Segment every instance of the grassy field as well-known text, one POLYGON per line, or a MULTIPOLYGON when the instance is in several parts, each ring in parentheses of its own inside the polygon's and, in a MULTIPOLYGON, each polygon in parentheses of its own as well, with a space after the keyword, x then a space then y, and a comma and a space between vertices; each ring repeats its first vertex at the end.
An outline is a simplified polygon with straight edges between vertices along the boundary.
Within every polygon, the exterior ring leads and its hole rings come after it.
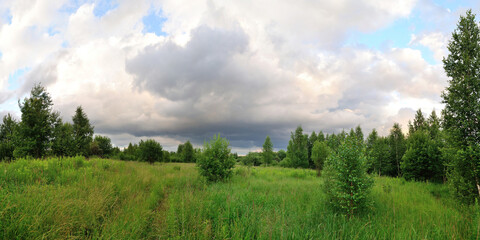
POLYGON ((370 211, 352 219, 336 214, 327 206, 321 186, 323 181, 312 170, 288 169, 268 167, 249 168, 237 166, 234 171, 234 177, 227 183, 207 184, 198 174, 194 164, 154 164, 97 159, 67 158, 43 160, 19 160, 12 163, 0 163, 0 239, 56 239, 61 238, 82 239, 86 238, 99 239, 303 239, 479 239, 480 217, 479 208, 458 206, 450 197, 446 186, 428 183, 406 182, 401 179, 377 177, 371 196, 372 202, 370 211))

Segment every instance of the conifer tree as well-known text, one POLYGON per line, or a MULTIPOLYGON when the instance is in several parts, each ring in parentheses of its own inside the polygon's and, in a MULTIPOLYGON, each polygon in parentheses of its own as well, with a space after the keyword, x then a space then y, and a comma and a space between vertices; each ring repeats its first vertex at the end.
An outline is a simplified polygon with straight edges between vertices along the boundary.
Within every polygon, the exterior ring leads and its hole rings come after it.
POLYGON ((89 120, 81 105, 76 108, 75 114, 72 118, 73 123, 72 128, 73 126, 73 136, 76 152, 76 153, 84 156, 88 156, 90 151, 90 145, 93 139, 94 128, 91 125, 89 120))

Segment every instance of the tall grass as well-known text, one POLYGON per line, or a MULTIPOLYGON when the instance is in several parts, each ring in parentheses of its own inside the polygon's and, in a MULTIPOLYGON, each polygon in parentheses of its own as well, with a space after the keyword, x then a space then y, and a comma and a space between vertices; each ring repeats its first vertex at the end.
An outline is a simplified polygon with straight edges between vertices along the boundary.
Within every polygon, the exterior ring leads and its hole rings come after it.
POLYGON ((171 193, 168 200, 169 207, 165 214, 167 228, 157 228, 160 238, 214 239, 346 239, 474 239, 478 237, 479 218, 475 218, 470 207, 460 208, 449 198, 448 190, 442 185, 427 183, 406 182, 402 180, 382 177, 377 178, 370 199, 373 203, 369 212, 353 219, 338 214, 328 207, 322 188, 322 179, 316 177, 315 171, 277 168, 245 168, 237 167, 234 179, 228 183, 219 183, 208 186, 205 190, 198 193, 188 189, 179 189, 171 193))
POLYGON ((123 162, 99 159, 86 160, 81 157, 74 158, 54 158, 46 160, 27 160, 23 159, 10 163, 0 163, 0 239, 33 239, 44 238, 48 239, 69 238, 79 239, 90 238, 131 239, 151 237, 152 231, 152 226, 156 210, 163 200, 167 188, 182 185, 181 179, 191 178, 193 182, 195 177, 193 165, 176 164, 187 171, 182 172, 173 169, 172 166, 152 165, 144 163, 123 162))
POLYGON ((315 171, 297 169, 236 167, 232 181, 208 184, 198 175, 194 164, 154 164, 96 159, 86 160, 80 157, 72 158, 40 160, 20 160, 10 163, 0 163, 0 239, 56 239, 60 238, 87 239, 301 239, 475 239, 479 237, 480 223, 480 207, 460 207, 451 199, 447 188, 441 184, 406 182, 400 179, 377 177, 370 198, 373 203, 367 213, 351 219, 336 213, 328 207, 322 188, 323 179, 316 177, 315 171))

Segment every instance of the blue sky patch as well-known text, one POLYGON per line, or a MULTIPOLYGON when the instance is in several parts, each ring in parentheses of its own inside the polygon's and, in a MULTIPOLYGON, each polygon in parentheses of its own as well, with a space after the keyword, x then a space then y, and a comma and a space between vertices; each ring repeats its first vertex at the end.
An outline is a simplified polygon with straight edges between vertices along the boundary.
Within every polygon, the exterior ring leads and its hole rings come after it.
POLYGON ((12 22, 12 15, 10 11, 10 9, 5 10, 7 11, 1 12, 0 13, 0 24, 11 24, 12 22))
POLYGON ((28 67, 24 68, 18 69, 11 74, 9 75, 8 82, 8 90, 14 90, 20 87, 21 83, 20 85, 21 81, 20 78, 30 71, 31 67, 28 67))
POLYGON ((95 3, 95 6, 93 12, 95 16, 100 18, 101 17, 108 13, 108 12, 113 10, 117 8, 119 5, 117 1, 115 0, 102 0, 104 1, 99 1, 95 3))
POLYGON ((150 10, 150 13, 142 19, 142 21, 144 25, 143 33, 154 33, 158 36, 165 36, 168 35, 164 32, 162 30, 163 25, 167 18, 163 16, 163 12, 160 10, 157 12, 153 10, 150 10))

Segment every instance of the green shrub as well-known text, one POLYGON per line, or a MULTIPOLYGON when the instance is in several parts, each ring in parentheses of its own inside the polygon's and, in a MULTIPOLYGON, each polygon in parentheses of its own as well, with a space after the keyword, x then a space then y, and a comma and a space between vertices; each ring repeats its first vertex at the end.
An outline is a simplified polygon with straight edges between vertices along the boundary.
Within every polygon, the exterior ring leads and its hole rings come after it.
POLYGON ((232 169, 234 166, 235 162, 230 153, 229 143, 227 139, 220 137, 220 135, 217 135, 212 138, 210 142, 205 142, 203 148, 203 152, 197 162, 198 168, 201 175, 207 178, 207 180, 213 182, 218 181, 222 181, 229 178, 232 174, 232 169))
POLYGON ((325 182, 324 187, 330 204, 336 209, 350 217, 354 216, 360 210, 364 209, 367 205, 367 197, 371 188, 373 185, 373 180, 367 176, 365 166, 366 158, 362 147, 356 143, 356 139, 353 137, 348 137, 339 147, 337 151, 332 153, 327 159, 324 172, 325 178, 325 182))

